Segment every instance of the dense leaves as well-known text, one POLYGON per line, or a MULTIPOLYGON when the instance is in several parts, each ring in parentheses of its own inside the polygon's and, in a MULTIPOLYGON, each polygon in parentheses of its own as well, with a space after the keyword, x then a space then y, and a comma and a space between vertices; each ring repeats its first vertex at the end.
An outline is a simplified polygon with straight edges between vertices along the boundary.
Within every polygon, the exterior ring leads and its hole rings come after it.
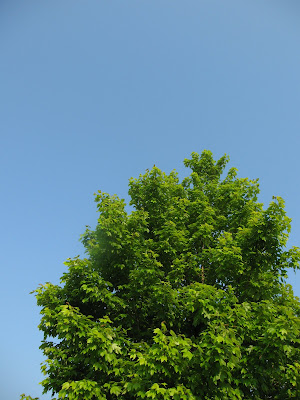
POLYGON ((95 197, 99 213, 98 223, 95 230, 87 229, 81 238, 87 253, 87 259, 69 259, 66 263, 68 269, 61 279, 61 287, 47 283, 39 287, 35 292, 42 316, 39 328, 45 333, 41 348, 47 358, 42 368, 46 378, 42 383, 45 392, 50 391, 60 399, 80 400, 113 399, 280 399, 300 399, 300 303, 285 280, 289 268, 298 269, 300 257, 299 248, 286 248, 291 223, 284 210, 284 200, 275 197, 266 210, 257 199, 259 188, 258 181, 238 178, 236 169, 232 168, 225 176, 224 170, 228 161, 227 155, 215 162, 210 151, 205 151, 199 156, 196 152, 183 164, 191 169, 191 175, 181 181, 173 170, 168 176, 156 167, 128 183, 133 212, 128 213, 123 199, 100 192, 95 197))

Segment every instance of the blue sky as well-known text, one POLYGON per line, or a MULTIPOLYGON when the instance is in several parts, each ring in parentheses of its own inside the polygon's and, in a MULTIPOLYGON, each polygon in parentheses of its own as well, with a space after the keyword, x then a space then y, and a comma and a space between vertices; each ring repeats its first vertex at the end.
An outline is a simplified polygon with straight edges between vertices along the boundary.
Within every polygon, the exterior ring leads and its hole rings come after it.
MULTIPOLYGON (((38 330, 39 310, 30 291, 46 281, 57 283, 65 268, 63 261, 84 252, 78 238, 87 225, 95 226, 97 216, 92 194, 99 189, 128 199, 127 192, 128 179, 155 165, 167 172, 175 168, 184 177, 183 160, 193 151, 211 150, 217 159, 226 152, 231 158, 230 165, 238 168, 240 177, 260 178, 261 188, 260 200, 267 204, 276 195, 285 198, 287 213, 293 220, 289 245, 300 245, 299 178, 300 117, 299 109, 300 99, 300 5, 298 1, 234 0, 55 0, 47 1, 27 0, 1 1, 0 8, 0 142, 2 278, 1 282, 2 326, 0 333, 1 373, 1 399, 15 400, 24 392, 33 396, 41 396, 41 382, 40 363, 44 360, 39 347, 42 336, 38 330)), ((300 277, 291 272, 290 279, 296 294, 300 297, 300 277)))

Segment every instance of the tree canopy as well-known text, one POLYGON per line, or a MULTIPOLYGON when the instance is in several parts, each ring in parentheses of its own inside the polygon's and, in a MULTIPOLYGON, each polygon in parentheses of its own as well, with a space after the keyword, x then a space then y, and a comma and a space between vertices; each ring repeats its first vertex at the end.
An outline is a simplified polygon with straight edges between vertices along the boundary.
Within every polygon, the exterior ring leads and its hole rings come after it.
POLYGON ((239 178, 235 168, 224 171, 229 160, 226 155, 215 161, 210 151, 203 151, 201 155, 194 153, 183 164, 191 170, 190 175, 181 181, 175 171, 165 175, 157 166, 129 182, 130 204, 133 210, 128 213, 124 200, 99 191, 95 196, 99 217, 95 230, 88 228, 81 238, 87 254, 86 259, 75 258, 66 260, 67 272, 63 273, 60 286, 47 283, 35 290, 38 305, 42 307, 39 329, 45 334, 41 347, 46 358, 42 368, 45 378, 42 384, 45 392, 49 391, 59 399, 81 400, 128 399, 232 399, 300 399, 300 302, 286 282, 288 268, 299 269, 300 248, 286 248, 291 220, 286 216, 283 198, 274 197, 266 209, 258 200, 259 188, 258 180, 239 178))

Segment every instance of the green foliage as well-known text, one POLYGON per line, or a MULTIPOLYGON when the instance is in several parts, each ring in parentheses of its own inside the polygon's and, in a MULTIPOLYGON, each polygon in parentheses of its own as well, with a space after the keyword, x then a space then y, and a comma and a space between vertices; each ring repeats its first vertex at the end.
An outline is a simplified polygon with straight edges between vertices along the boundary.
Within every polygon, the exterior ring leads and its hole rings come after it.
POLYGON ((21 400, 40 400, 37 398, 33 398, 30 396, 26 396, 25 394, 21 394, 20 399, 21 400))
POLYGON ((130 203, 134 210, 127 214, 125 201, 99 191, 95 198, 100 216, 95 230, 87 229, 81 238, 87 253, 87 259, 69 259, 66 263, 68 269, 61 279, 61 287, 47 283, 35 290, 38 305, 42 307, 40 329, 45 334, 41 349, 47 358, 42 368, 46 378, 42 383, 45 392, 49 391, 59 399, 81 400, 116 399, 237 399, 300 399, 300 303, 285 280, 288 268, 299 269, 300 248, 285 249, 291 222, 284 212, 284 201, 276 196, 266 209, 257 200, 259 189, 258 181, 238 178, 236 169, 232 168, 224 177, 224 169, 228 161, 227 155, 215 162, 210 151, 204 151, 200 156, 195 153, 183 164, 191 169, 191 174, 181 182, 174 171, 167 175, 155 167, 129 182, 130 203))

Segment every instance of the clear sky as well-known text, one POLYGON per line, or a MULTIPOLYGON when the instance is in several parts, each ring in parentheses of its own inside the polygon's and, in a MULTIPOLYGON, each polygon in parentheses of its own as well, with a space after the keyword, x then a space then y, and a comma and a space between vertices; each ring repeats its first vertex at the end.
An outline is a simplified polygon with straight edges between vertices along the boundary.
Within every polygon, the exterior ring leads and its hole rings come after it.
MULTIPOLYGON (((300 245, 299 178, 300 116, 300 5, 299 0, 186 0, 1 0, 0 5, 0 162, 1 189, 1 299, 2 311, 0 337, 0 399, 15 400, 24 392, 33 396, 41 396, 41 382, 40 363, 44 360, 39 347, 42 336, 38 330, 39 310, 30 291, 46 281, 57 283, 65 269, 63 261, 84 252, 78 238, 87 225, 96 226, 97 215, 92 193, 99 189, 128 199, 127 188, 129 177, 136 177, 154 164, 167 172, 175 168, 184 177, 183 160, 193 151, 211 150, 217 159, 226 152, 231 158, 230 165, 238 168, 240 177, 261 178, 261 200, 267 205, 274 195, 281 196, 286 200, 287 213, 293 220, 289 245, 300 245)), ((300 274, 291 273, 290 278, 296 294, 300 296, 300 274)))

